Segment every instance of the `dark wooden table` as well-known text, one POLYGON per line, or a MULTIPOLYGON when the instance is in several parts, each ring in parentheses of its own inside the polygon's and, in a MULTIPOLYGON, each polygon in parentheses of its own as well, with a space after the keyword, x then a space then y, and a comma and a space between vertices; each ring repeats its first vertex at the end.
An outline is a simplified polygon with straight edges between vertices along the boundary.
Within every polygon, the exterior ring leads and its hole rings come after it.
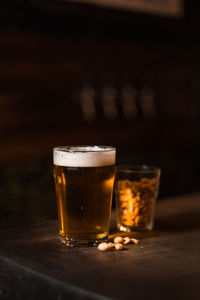
POLYGON ((67 248, 59 242, 57 234, 57 223, 54 221, 44 226, 36 227, 30 227, 9 231, 0 232, 0 299, 96 299, 165 299, 199 299, 200 291, 200 193, 158 201, 157 205, 155 229, 151 232, 134 234, 141 242, 137 245, 128 245, 124 251, 99 252, 96 248, 67 248))

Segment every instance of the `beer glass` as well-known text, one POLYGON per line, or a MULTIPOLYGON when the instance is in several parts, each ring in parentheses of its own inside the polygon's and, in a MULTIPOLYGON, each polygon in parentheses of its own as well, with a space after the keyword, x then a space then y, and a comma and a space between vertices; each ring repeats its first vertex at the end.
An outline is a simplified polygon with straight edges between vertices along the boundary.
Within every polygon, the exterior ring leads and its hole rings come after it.
POLYGON ((95 245, 107 239, 109 231, 111 211, 113 188, 115 177, 115 170, 116 148, 105 146, 61 146, 53 148, 53 168, 55 185, 57 202, 59 225, 59 233, 61 241, 68 246, 85 245, 95 245))

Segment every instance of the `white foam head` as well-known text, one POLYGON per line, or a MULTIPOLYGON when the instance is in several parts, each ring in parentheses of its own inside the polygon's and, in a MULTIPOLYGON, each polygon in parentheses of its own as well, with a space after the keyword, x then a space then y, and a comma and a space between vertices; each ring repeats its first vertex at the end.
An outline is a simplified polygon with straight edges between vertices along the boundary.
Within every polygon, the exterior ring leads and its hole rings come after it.
POLYGON ((59 147, 55 147, 53 150, 53 161, 54 165, 70 167, 95 167, 113 165, 115 164, 116 156, 116 149, 112 147, 108 146, 61 146, 59 147))

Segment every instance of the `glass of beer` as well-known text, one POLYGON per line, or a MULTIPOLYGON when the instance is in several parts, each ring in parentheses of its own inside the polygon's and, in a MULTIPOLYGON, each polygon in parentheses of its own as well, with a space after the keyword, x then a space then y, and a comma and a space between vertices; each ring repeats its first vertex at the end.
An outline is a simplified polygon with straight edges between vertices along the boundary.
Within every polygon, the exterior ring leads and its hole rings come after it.
POLYGON ((116 148, 105 146, 61 146, 53 148, 53 168, 57 202, 59 225, 59 233, 61 241, 68 246, 89 245, 95 245, 107 239, 109 231, 113 190, 115 175, 115 170, 116 148))

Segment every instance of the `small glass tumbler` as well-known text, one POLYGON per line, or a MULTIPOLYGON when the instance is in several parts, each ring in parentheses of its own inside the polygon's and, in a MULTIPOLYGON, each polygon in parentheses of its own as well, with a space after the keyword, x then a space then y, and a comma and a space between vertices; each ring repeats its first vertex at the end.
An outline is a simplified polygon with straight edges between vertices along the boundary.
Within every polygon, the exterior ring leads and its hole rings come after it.
POLYGON ((128 232, 135 231, 152 230, 154 223, 154 214, 156 199, 158 195, 160 177, 161 171, 159 168, 145 165, 139 166, 118 166, 117 170, 114 193, 116 204, 116 212, 117 228, 121 231, 128 232))

